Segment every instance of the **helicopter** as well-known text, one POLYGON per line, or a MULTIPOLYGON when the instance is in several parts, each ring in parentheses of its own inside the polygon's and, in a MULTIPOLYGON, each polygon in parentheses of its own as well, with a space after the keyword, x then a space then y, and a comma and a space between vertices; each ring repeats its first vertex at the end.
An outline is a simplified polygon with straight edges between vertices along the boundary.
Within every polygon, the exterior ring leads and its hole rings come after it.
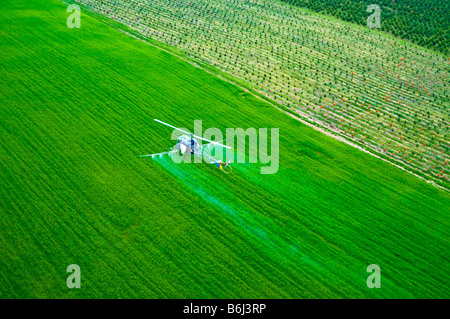
POLYGON ((157 119, 153 119, 157 122, 175 129, 186 134, 179 136, 176 144, 168 151, 154 154, 140 155, 140 157, 149 157, 153 158, 157 156, 161 157, 165 155, 171 156, 171 155, 176 153, 180 153, 184 156, 197 156, 204 159, 209 164, 213 164, 217 166, 222 172, 227 173, 231 173, 232 169, 228 162, 222 162, 217 160, 205 151, 212 146, 218 146, 226 148, 231 149, 230 147, 222 144, 218 142, 212 141, 193 134, 176 127, 157 119), (203 140, 209 142, 207 145, 202 146, 198 143, 197 139, 203 140))

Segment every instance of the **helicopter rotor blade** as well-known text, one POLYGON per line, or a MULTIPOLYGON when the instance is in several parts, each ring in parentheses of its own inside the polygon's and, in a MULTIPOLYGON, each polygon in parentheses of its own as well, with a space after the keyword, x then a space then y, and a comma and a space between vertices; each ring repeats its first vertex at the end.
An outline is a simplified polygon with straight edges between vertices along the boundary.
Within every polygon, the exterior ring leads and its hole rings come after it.
POLYGON ((202 140, 204 140, 211 143, 215 145, 218 145, 228 149, 231 149, 231 147, 224 145, 220 143, 209 140, 195 135, 193 135, 193 136, 202 140))
POLYGON ((190 134, 189 135, 192 133, 188 132, 187 132, 176 127, 164 122, 157 119, 153 119, 156 121, 162 124, 173 128, 186 134, 190 134))
POLYGON ((212 143, 216 145, 219 145, 225 148, 231 149, 231 147, 206 139, 199 136, 193 135, 192 133, 188 132, 187 132, 169 124, 164 122, 157 119, 153 119, 156 121, 164 125, 171 127, 184 133, 187 134, 191 135, 191 133, 193 137, 206 141, 212 143))

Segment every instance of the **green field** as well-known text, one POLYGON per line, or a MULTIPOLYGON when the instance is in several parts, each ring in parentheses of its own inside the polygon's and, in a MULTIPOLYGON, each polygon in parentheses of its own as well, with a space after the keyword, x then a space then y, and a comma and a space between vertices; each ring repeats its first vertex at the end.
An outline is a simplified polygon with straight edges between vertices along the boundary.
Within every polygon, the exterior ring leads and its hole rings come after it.
POLYGON ((66 27, 66 5, 56 0, 5 0, 0 11, 0 142, 0 298, 449 298, 449 194, 387 163, 314 130, 250 94, 170 54, 131 37, 83 13, 80 30, 66 27), (233 164, 233 174, 222 174, 216 167, 204 164, 175 164, 169 159, 141 159, 137 155, 167 150, 174 143, 170 139, 171 130, 154 122, 154 117, 191 130, 195 119, 203 120, 203 128, 275 127, 280 129, 280 169, 276 175, 260 175, 261 164, 233 164), (67 266, 74 263, 81 267, 82 289, 67 289, 67 266), (374 263, 381 267, 381 289, 368 289, 366 267, 374 263))
MULTIPOLYGON (((450 36, 449 32, 450 24, 449 16, 450 10, 450 4, 448 1, 436 0, 406 0, 401 1, 389 0, 379 0, 375 3, 380 6, 382 19, 381 30, 412 41, 426 47, 449 54, 450 36)), ((368 6, 374 2, 370 0, 362 0, 358 1, 348 0, 324 0, 320 1, 298 0, 281 0, 288 3, 309 8, 317 12, 325 14, 330 14, 344 20, 359 24, 364 26, 367 25, 367 15, 366 10, 368 6)))
MULTIPOLYGON (((450 99, 448 85, 450 58, 443 55, 381 32, 325 16, 275 0, 154 0, 150 1, 130 0, 70 0, 71 3, 79 3, 85 11, 117 28, 125 30, 146 41, 158 40, 195 60, 197 64, 232 78, 250 91, 322 129, 386 159, 392 163, 450 190, 448 167, 450 161, 449 112, 450 99)), ((351 16, 368 16, 365 9, 359 1, 359 12, 351 16)), ((354 6, 346 6, 346 12, 353 12, 354 6)), ((383 10, 383 26, 387 24, 383 10)))

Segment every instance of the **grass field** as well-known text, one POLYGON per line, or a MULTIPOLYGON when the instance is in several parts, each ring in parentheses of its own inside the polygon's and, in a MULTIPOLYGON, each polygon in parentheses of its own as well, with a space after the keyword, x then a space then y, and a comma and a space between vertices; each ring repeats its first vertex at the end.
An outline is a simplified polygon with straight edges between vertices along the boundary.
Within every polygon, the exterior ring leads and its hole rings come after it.
POLYGON ((449 298, 449 194, 387 163, 316 131, 240 89, 178 58, 126 35, 83 13, 81 29, 69 29, 66 25, 66 5, 56 0, 5 0, 0 11, 0 126, 1 130, 0 159, 0 298, 11 298, 383 298, 449 298), (260 164, 235 164, 232 174, 227 175, 208 165, 177 165, 165 158, 154 161, 138 158, 139 154, 163 151, 172 145, 169 129, 153 122, 154 117, 190 129, 197 118, 203 120, 203 127, 269 127, 280 127, 280 169, 276 175, 260 175, 260 164), (81 267, 82 289, 66 288, 67 266, 73 262, 81 267), (366 267, 373 262, 381 267, 382 289, 368 289, 366 267))
MULTIPOLYGON (((102 19, 109 17, 106 21, 118 28, 126 28, 141 38, 151 41, 155 39, 178 49, 204 67, 219 69, 221 73, 230 74, 251 91, 293 113, 312 124, 390 161, 413 173, 432 181, 450 190, 448 167, 450 161, 449 112, 450 99, 448 85, 450 57, 396 38, 378 30, 345 22, 274 0, 154 0, 150 1, 130 0, 65 0, 82 5, 84 11, 102 19)), ((355 16, 368 16, 363 3, 359 2, 359 12, 355 16)), ((340 6, 349 14, 354 6, 340 6)), ((382 19, 384 27, 386 14, 383 9, 382 19)), ((440 13, 446 9, 440 7, 440 13)))

